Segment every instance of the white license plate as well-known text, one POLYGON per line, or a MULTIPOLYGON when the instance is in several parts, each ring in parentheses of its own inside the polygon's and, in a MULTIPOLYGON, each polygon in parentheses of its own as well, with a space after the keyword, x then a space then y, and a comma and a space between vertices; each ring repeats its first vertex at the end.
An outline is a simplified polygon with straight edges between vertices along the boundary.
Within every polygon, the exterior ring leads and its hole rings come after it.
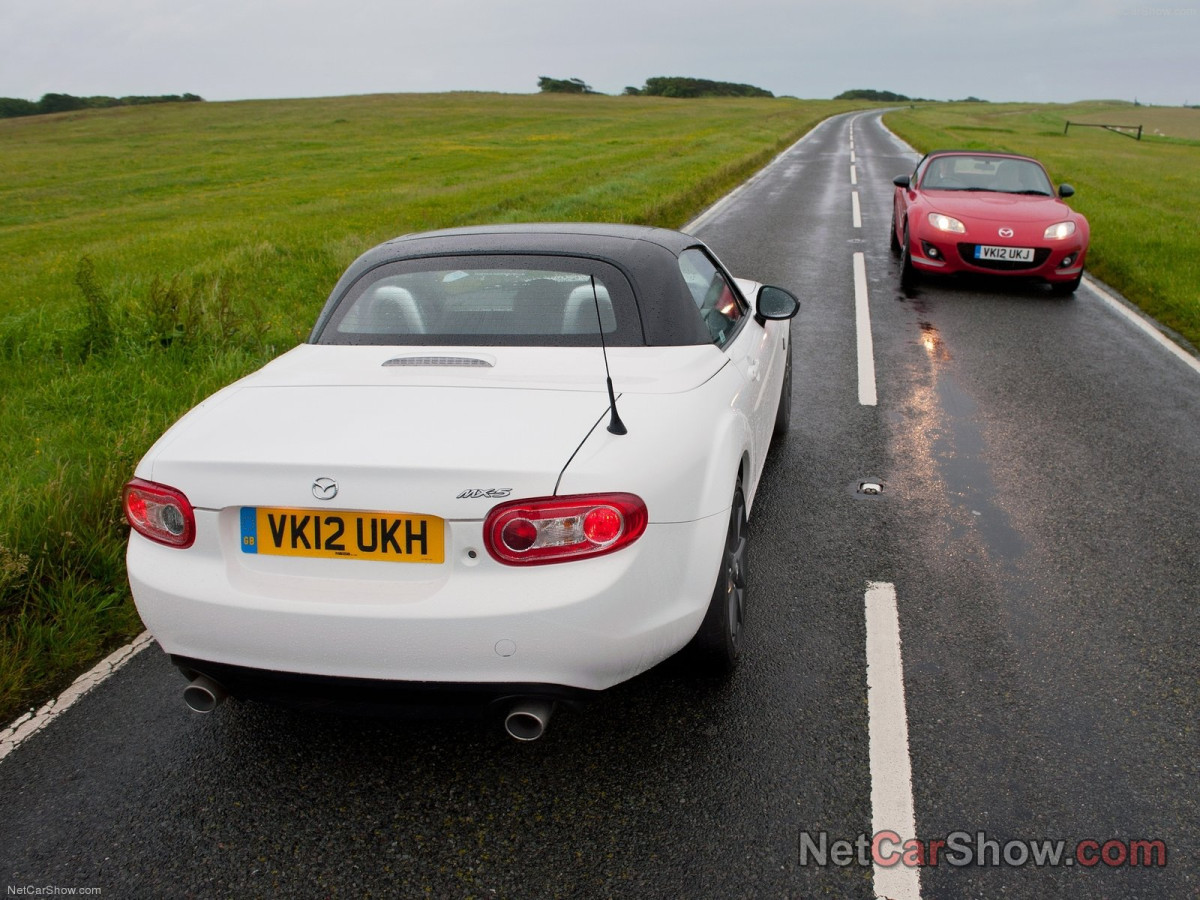
POLYGON ((976 245, 975 259, 986 260, 1032 262, 1034 258, 1034 249, 1027 248, 981 245, 976 245))

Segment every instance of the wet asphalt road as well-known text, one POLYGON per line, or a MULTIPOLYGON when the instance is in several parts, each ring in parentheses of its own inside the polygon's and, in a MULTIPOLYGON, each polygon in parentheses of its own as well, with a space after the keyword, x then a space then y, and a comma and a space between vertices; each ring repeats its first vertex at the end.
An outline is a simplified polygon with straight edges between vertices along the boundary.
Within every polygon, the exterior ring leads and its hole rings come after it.
POLYGON ((182 708, 179 677, 153 646, 0 764, 0 888, 99 888, 103 897, 873 897, 871 867, 801 864, 800 834, 850 841, 872 833, 863 594, 869 581, 895 584, 901 630, 917 833, 928 840, 981 831, 1002 846, 1017 840, 1110 841, 1161 840, 1169 852, 1165 868, 930 866, 921 871, 921 897, 1198 897, 1200 624, 1200 375, 1132 329, 1086 290, 1067 302, 1026 286, 925 284, 904 295, 886 242, 892 177, 911 170, 913 162, 869 114, 830 119, 696 228, 736 273, 791 288, 805 304, 793 327, 794 390, 791 435, 775 448, 752 514, 751 607, 745 663, 728 683, 694 683, 671 662, 553 720, 544 740, 524 746, 475 723, 321 717, 232 703, 203 718, 182 708), (875 407, 858 404, 852 253, 865 254, 879 398, 875 407), (862 228, 852 225, 849 138, 853 126, 862 228), (882 483, 881 498, 855 494, 864 479, 882 483))

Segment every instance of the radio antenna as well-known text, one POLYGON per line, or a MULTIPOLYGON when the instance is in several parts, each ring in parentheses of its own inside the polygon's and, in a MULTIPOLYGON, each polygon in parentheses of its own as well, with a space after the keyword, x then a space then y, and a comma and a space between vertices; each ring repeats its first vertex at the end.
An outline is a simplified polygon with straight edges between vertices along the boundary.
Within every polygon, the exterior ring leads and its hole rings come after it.
POLYGON ((607 357, 605 336, 594 275, 590 275, 591 284, 606 372, 606 381, 610 404, 611 418, 606 430, 618 436, 627 434, 627 429, 617 411, 616 400, 607 357))

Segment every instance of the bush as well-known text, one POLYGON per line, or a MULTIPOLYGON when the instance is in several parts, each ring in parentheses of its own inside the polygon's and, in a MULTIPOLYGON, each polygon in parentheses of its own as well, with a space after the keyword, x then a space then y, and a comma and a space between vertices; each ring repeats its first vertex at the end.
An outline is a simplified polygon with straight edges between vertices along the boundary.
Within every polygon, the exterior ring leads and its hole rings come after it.
POLYGON ((645 95, 681 98, 722 97, 773 97, 772 92, 747 84, 711 81, 703 79, 683 77, 652 77, 647 80, 640 93, 645 95))
POLYGON ((543 92, 581 94, 596 94, 592 87, 578 78, 556 79, 541 75, 538 80, 539 90, 543 92))

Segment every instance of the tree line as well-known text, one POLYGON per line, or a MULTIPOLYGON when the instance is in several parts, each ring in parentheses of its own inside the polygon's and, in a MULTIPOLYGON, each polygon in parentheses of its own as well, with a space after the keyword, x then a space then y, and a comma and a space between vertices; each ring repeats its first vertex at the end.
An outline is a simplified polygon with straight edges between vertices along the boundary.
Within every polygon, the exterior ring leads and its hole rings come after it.
POLYGON ((181 95, 135 96, 116 97, 102 96, 79 97, 60 93, 46 93, 39 101, 31 101, 17 98, 0 98, 0 118, 28 116, 88 109, 176 102, 200 102, 204 99, 196 94, 186 93, 181 95))
MULTIPOLYGON (((772 92, 752 85, 686 77, 653 77, 647 79, 643 87, 625 87, 623 95, 683 98, 716 97, 775 97, 772 92)), ((853 89, 839 94, 834 100, 863 100, 886 103, 934 102, 924 99, 884 90, 870 89, 853 89)), ((563 79, 542 76, 537 80, 541 92, 587 94, 598 94, 591 86, 578 77, 563 79)), ((960 102, 987 102, 971 95, 960 102)))
MULTIPOLYGON (((915 98, 885 90, 865 89, 856 89, 843 92, 833 99, 838 100, 865 100, 874 102, 897 103, 922 102, 938 102, 920 98, 915 98)), ((958 102, 988 102, 973 96, 969 96, 958 102)))
POLYGON ((624 91, 625 95, 638 95, 683 98, 714 97, 775 97, 772 92, 752 85, 686 77, 653 77, 647 79, 643 88, 626 87, 624 91))
MULTIPOLYGON (((716 97, 774 97, 772 92, 751 85, 684 77, 653 77, 648 79, 643 87, 625 87, 623 94, 638 96, 656 96, 680 98, 716 97)), ((540 75, 538 83, 540 92, 559 93, 594 94, 599 93, 579 78, 558 79, 540 75)))

